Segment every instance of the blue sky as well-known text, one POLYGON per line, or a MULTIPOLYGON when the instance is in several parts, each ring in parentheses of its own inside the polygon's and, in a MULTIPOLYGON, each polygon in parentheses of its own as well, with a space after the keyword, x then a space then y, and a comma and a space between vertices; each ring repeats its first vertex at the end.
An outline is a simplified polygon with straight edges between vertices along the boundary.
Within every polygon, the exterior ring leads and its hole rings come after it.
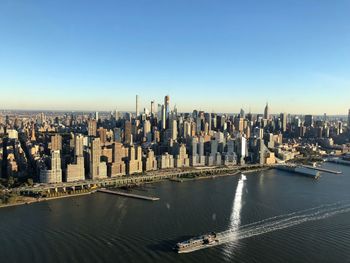
POLYGON ((139 94, 142 107, 149 107, 150 101, 162 102, 164 95, 170 94, 172 105, 176 104, 180 111, 188 111, 194 108, 217 112, 238 112, 241 107, 254 112, 262 112, 267 100, 273 112, 346 114, 350 104, 350 1, 298 0, 254 0, 237 1, 231 0, 140 0, 114 1, 64 0, 57 1, 35 0, 1 0, 0 5, 0 108, 91 110, 134 110, 135 94, 139 94))

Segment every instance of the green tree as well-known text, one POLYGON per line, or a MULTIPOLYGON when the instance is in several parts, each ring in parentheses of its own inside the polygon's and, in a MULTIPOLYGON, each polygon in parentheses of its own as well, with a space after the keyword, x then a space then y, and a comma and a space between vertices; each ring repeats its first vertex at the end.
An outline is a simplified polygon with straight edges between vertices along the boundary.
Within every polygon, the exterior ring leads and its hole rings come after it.
POLYGON ((28 178, 27 181, 27 183, 29 186, 33 186, 34 183, 32 178, 28 178))
POLYGON ((11 175, 8 179, 7 184, 8 187, 12 187, 13 186, 15 182, 13 177, 11 175))

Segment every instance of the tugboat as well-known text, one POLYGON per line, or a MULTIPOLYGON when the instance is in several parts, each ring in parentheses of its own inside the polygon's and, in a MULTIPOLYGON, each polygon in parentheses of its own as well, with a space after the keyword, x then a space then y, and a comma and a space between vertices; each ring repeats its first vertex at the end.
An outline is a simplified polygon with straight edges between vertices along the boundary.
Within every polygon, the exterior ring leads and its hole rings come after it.
POLYGON ((197 250, 212 246, 219 243, 219 241, 215 232, 210 232, 210 233, 189 239, 189 240, 177 243, 174 249, 179 253, 188 253, 197 250))

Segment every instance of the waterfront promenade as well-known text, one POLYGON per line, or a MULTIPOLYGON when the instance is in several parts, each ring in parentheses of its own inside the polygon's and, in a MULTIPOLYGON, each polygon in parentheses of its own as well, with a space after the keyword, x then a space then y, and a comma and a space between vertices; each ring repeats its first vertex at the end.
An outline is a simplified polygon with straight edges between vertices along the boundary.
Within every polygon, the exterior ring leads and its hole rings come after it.
POLYGON ((229 175, 236 172, 243 172, 251 170, 256 171, 262 169, 267 169, 274 166, 261 165, 257 164, 248 165, 227 167, 207 167, 184 169, 158 170, 160 171, 149 172, 143 175, 124 176, 95 180, 88 180, 73 182, 67 182, 55 184, 41 184, 30 187, 21 187, 13 189, 13 191, 21 195, 47 197, 56 196, 60 194, 69 193, 79 191, 91 191, 103 187, 126 187, 133 186, 145 183, 157 182, 162 180, 191 177, 192 178, 205 176, 208 177, 226 174, 229 175))

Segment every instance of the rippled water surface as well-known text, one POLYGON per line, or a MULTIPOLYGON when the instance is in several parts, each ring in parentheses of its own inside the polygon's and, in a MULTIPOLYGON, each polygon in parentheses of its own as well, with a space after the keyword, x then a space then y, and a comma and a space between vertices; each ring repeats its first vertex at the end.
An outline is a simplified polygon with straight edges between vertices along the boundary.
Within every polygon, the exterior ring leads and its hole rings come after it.
POLYGON ((25 206, 0 209, 0 262, 32 262, 350 262, 350 167, 330 164, 325 164, 329 168, 343 171, 343 175, 325 174, 318 181, 280 171, 272 170, 256 173, 180 183, 166 182, 145 186, 132 192, 160 197, 160 201, 152 202, 125 198, 101 193, 75 198, 57 200, 25 206), (187 254, 176 254, 171 250, 175 243, 210 231, 217 231, 222 241, 221 245, 187 254))

